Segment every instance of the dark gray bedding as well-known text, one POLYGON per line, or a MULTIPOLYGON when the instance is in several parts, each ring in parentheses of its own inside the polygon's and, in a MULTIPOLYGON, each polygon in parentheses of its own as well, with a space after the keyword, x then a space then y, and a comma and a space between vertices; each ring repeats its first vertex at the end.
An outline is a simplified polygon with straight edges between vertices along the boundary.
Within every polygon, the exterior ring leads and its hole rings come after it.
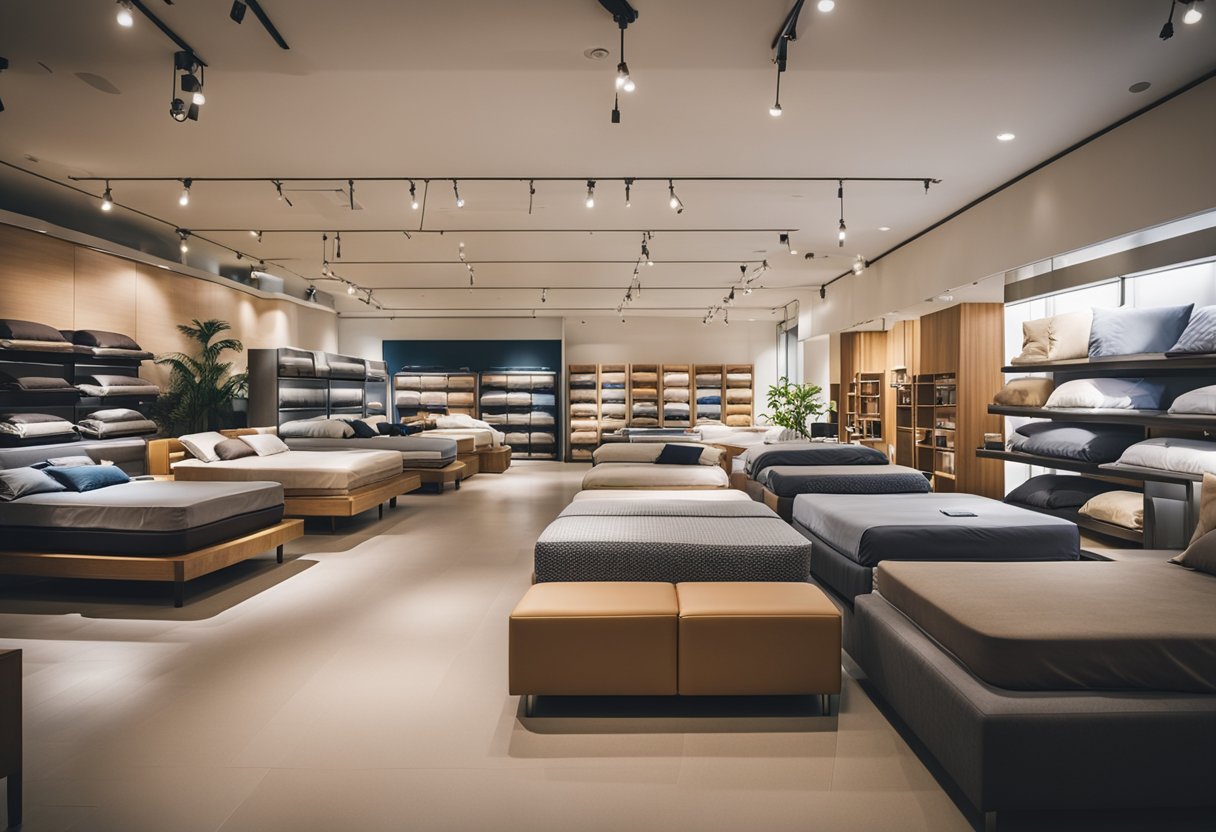
POLYGON ((405 468, 441 468, 457 460, 457 442, 451 438, 415 436, 382 436, 373 437, 330 438, 292 437, 283 440, 293 450, 315 451, 332 450, 367 450, 396 451, 400 453, 405 468))
POLYGON ((775 466, 810 466, 883 465, 888 463, 887 457, 881 452, 869 447, 844 443, 810 443, 789 442, 782 443, 755 445, 748 448, 743 457, 746 473, 754 479, 765 468, 775 466))
POLYGON ((536 582, 572 581, 806 581, 809 574, 810 544, 765 506, 746 502, 710 502, 678 499, 649 501, 583 500, 571 504, 542 533, 535 546, 536 582))
POLYGON ((864 566, 873 566, 884 560, 949 561, 1025 561, 1076 560, 1079 556, 1079 532, 1073 523, 971 494, 906 494, 864 495, 816 494, 795 497, 792 519, 841 553, 864 566), (975 512, 976 517, 949 517, 940 513, 943 509, 975 512))
POLYGON ((754 479, 778 497, 794 497, 800 494, 870 494, 929 493, 929 482, 922 472, 909 467, 894 465, 840 465, 792 466, 778 465, 764 468, 754 479))
POLYGON ((35 445, 11 448, 0 448, 0 468, 10 468, 25 467, 45 461, 49 458, 70 455, 86 455, 97 462, 112 461, 130 475, 142 475, 146 469, 146 442, 144 438, 121 438, 101 440, 73 442, 69 448, 61 445, 35 445))

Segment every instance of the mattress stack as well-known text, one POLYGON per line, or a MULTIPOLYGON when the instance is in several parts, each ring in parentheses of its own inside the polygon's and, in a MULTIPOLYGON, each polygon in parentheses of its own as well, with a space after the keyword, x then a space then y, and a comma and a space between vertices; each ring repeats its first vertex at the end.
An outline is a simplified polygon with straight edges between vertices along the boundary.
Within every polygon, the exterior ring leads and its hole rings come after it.
MULTIPOLYGON (((488 371, 481 373, 479 402, 481 419, 506 433, 506 443, 512 447, 512 454, 516 457, 555 458, 557 454, 556 397, 556 373, 540 371, 488 371)), ((585 406, 589 402, 578 402, 585 406)))
POLYGON ((405 370, 394 375, 394 403, 401 417, 424 413, 443 413, 475 416, 477 379, 473 373, 465 372, 450 373, 442 372, 412 372, 405 370))
POLYGON ((631 405, 629 415, 629 425, 639 427, 656 426, 660 425, 659 394, 659 374, 657 365, 633 365, 630 375, 630 391, 631 405))
MULTIPOLYGON (((569 389, 570 455, 572 460, 590 460, 595 448, 599 443, 599 399, 600 395, 599 378, 595 365, 571 365, 569 369, 568 382, 569 389)), ((620 391, 623 400, 623 385, 620 391)))
POLYGON ((750 427, 753 423, 753 378, 750 366, 727 365, 725 369, 725 384, 723 404, 723 420, 728 426, 739 427, 750 427))
POLYGON ((697 366, 693 382, 694 413, 697 421, 708 420, 719 421, 722 417, 722 409, 723 375, 721 366, 703 366, 697 366))
POLYGON ((603 432, 617 431, 628 424, 627 386, 628 375, 624 364, 601 366, 599 380, 600 402, 600 427, 603 432))
POLYGON ((688 427, 691 423, 691 384, 693 380, 688 365, 664 365, 662 375, 663 425, 673 427, 688 427))

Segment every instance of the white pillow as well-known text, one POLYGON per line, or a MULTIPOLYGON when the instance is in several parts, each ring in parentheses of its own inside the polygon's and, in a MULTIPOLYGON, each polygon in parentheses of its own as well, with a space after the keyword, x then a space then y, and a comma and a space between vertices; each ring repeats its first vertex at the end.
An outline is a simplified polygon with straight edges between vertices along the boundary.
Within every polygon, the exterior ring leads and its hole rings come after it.
POLYGON ((192 457, 206 463, 218 461, 219 457, 215 452, 215 446, 229 438, 218 432, 211 431, 181 436, 179 440, 192 457))
POLYGON ((354 429, 347 421, 328 419, 308 419, 302 420, 288 421, 279 427, 278 436, 300 438, 348 438, 354 435, 354 429))
POLYGON ((1049 319, 1048 334, 1048 349, 1047 358, 1051 361, 1088 358, 1089 338, 1092 325, 1093 313, 1091 308, 1074 312, 1056 315, 1049 319))
POLYGON ((1199 475, 1206 473, 1216 474, 1216 442, 1166 437, 1145 440, 1129 447, 1118 460, 1119 464, 1138 466, 1180 473, 1199 475))
POLYGON ((764 444, 773 444, 785 442, 793 442, 806 441, 807 437, 800 435, 796 430, 774 427, 765 432, 763 440, 764 444))
POLYGON ((1205 415, 1216 414, 1216 386, 1206 386, 1181 394, 1175 399, 1168 412, 1180 414, 1200 414, 1205 415))
POLYGON ((276 436, 268 434, 256 434, 238 437, 252 448, 259 457, 273 455, 285 452, 289 450, 288 446, 276 436))
POLYGON ((1162 384, 1141 379, 1095 378, 1069 381, 1056 387, 1046 401, 1044 408, 1081 408, 1132 409, 1153 410, 1159 408, 1164 389, 1162 384))

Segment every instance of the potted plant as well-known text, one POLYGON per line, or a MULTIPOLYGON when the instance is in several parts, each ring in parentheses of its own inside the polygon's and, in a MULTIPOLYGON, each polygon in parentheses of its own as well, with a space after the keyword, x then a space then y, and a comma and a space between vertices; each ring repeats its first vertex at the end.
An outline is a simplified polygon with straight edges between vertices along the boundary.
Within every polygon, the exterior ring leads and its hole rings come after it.
POLYGON ((822 415, 835 409, 835 402, 825 402, 819 397, 823 390, 819 385, 791 383, 786 377, 782 377, 777 384, 769 387, 767 394, 767 403, 768 411, 764 415, 771 423, 791 431, 808 440, 811 438, 808 425, 822 415))
POLYGON ((163 429, 176 435, 220 429, 233 410, 233 399, 245 394, 247 387, 247 373, 231 374, 232 362, 221 360, 225 351, 242 352, 244 348, 240 340, 229 338, 214 339, 232 327, 225 321, 213 319, 203 321, 193 319, 190 324, 176 327, 182 334, 199 345, 197 356, 179 352, 156 357, 156 363, 170 367, 168 387, 158 400, 154 417, 163 429))

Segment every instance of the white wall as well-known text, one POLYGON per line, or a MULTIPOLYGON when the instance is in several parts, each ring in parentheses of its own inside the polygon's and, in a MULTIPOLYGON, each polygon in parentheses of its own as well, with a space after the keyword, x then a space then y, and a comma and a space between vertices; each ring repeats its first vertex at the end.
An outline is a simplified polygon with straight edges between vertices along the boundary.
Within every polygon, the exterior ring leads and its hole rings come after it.
POLYGON ((800 334, 806 337, 845 329, 863 321, 908 308, 938 294, 1023 265, 1216 207, 1216 122, 1216 80, 1210 80, 1101 137, 1035 173, 875 264, 859 277, 847 277, 828 288, 826 301, 816 294, 801 306, 800 334))
POLYGON ((561 340, 564 319, 556 317, 522 318, 423 318, 376 319, 339 317, 338 324, 339 351, 344 354, 379 360, 383 357, 382 344, 383 340, 561 340))
MULTIPOLYGON (((821 386, 824 400, 830 399, 829 391, 832 378, 831 345, 832 336, 826 335, 821 335, 802 341, 803 351, 804 383, 821 386)), ((839 372, 838 362, 835 371, 839 372)))

